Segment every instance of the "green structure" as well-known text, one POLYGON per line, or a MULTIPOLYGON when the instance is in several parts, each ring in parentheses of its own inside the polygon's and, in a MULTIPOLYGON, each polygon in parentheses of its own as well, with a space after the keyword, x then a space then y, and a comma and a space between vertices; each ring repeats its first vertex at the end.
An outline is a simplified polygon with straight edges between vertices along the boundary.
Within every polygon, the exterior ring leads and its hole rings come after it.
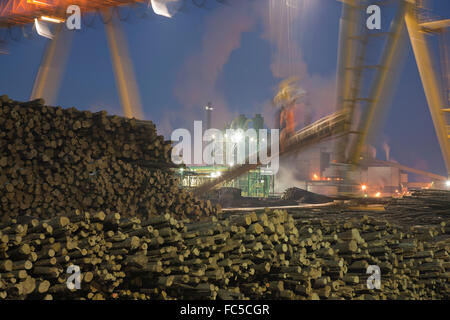
MULTIPOLYGON (((242 189, 242 196, 249 197, 268 197, 274 194, 274 185, 275 177, 272 175, 266 175, 262 174, 264 168, 260 168, 250 171, 236 179, 224 183, 222 187, 232 187, 242 189)), ((186 188, 194 188, 212 179, 216 178, 232 168, 233 163, 227 165, 201 166, 190 166, 185 169, 179 169, 181 185, 186 188)), ((229 124, 225 125, 223 132, 226 140, 226 135, 225 133, 227 129, 232 129, 236 130, 241 129, 244 131, 250 128, 256 129, 257 135, 257 147, 258 153, 260 144, 259 129, 264 129, 264 119, 261 114, 257 114, 252 118, 248 118, 244 115, 240 115, 229 124)), ((249 156, 249 149, 246 143, 246 156, 249 156)))
MULTIPOLYGON (((232 187, 242 189, 242 196, 247 197, 268 197, 274 194, 274 175, 262 175, 260 169, 250 171, 238 178, 224 183, 222 187, 232 187)), ((232 168, 228 166, 193 166, 185 169, 180 169, 179 172, 181 186, 188 188, 194 188, 201 185, 211 179, 214 179, 232 168)))

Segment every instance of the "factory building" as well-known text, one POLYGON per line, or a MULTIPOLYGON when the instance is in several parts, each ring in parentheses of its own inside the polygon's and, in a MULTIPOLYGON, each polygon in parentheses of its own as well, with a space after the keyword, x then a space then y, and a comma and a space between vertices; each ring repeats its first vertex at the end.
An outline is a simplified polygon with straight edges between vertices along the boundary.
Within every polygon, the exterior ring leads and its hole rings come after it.
MULTIPOLYGON (((231 180, 223 183, 221 187, 230 187, 242 189, 242 196, 249 197, 268 197, 274 195, 275 181, 275 176, 271 174, 263 166, 253 170, 251 170, 236 179, 231 180)), ((191 165, 179 170, 180 182, 182 186, 189 189, 194 188, 220 176, 234 167, 235 163, 231 162, 223 165, 191 165)), ((228 137, 226 133, 226 129, 241 129, 244 131, 250 128, 254 128, 258 134, 258 129, 265 129, 264 119, 261 114, 256 114, 251 118, 241 114, 230 123, 225 125, 223 129, 223 141, 217 141, 225 145, 228 139, 233 139, 233 137, 228 137)), ((205 116, 208 129, 212 128, 211 122, 213 107, 210 102, 205 108, 205 116)), ((260 145, 260 139, 265 139, 257 134, 256 140, 251 142, 256 142, 257 148, 258 153, 260 145)), ((245 155, 246 159, 250 155, 249 144, 245 143, 245 155)), ((226 159, 226 154, 224 154, 224 159, 226 159)), ((223 151, 226 152, 225 146, 223 151)), ((241 139, 246 138, 238 137, 241 139)))

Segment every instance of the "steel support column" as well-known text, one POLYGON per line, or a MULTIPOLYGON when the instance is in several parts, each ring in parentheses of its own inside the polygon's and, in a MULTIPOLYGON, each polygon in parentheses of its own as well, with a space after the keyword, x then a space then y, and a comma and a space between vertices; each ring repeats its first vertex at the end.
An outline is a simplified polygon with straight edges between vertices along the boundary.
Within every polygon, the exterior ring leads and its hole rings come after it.
POLYGON ((376 112, 382 112, 381 108, 385 107, 380 102, 387 88, 389 72, 392 70, 394 58, 397 50, 400 37, 401 34, 404 29, 404 19, 406 6, 402 1, 394 19, 391 24, 389 35, 380 63, 381 67, 378 71, 370 90, 368 100, 367 98, 368 104, 366 108, 360 125, 358 129, 358 134, 352 147, 349 156, 349 162, 354 165, 357 165, 360 159, 362 149, 365 144, 375 116, 376 112))
MULTIPOLYGON (((348 101, 349 100, 352 88, 352 71, 349 69, 354 62, 355 52, 355 40, 351 37, 354 37, 358 29, 358 13, 360 0, 348 0, 342 2, 342 12, 339 25, 339 39, 337 68, 337 102, 336 111, 343 111, 347 117, 346 131, 350 131, 350 127, 352 122, 353 112, 351 105, 348 101)), ((345 154, 349 139, 349 135, 346 134, 336 142, 335 151, 335 160, 339 163, 345 162, 345 154)))
MULTIPOLYGON (((136 84, 135 77, 131 60, 130 60, 124 36, 123 37, 120 21, 111 16, 108 23, 105 24, 105 27, 114 71, 115 79, 121 103, 125 116, 129 118, 135 118, 142 119, 143 117, 141 102, 138 89, 136 84)), ((112 15, 112 11, 107 12, 109 13, 104 12, 103 15, 112 15)))
POLYGON ((47 104, 51 105, 55 103, 58 91, 61 83, 63 71, 65 67, 69 53, 73 33, 64 31, 63 29, 65 25, 61 23, 56 25, 54 32, 54 38, 47 44, 43 58, 34 82, 32 92, 30 96, 30 100, 33 100, 41 98, 45 100, 47 104))
POLYGON ((444 111, 445 104, 443 100, 436 72, 433 65, 429 47, 424 34, 419 25, 414 10, 413 4, 409 4, 405 19, 412 46, 421 79, 424 89, 427 101, 437 136, 445 162, 448 176, 450 176, 450 145, 448 137, 444 111))

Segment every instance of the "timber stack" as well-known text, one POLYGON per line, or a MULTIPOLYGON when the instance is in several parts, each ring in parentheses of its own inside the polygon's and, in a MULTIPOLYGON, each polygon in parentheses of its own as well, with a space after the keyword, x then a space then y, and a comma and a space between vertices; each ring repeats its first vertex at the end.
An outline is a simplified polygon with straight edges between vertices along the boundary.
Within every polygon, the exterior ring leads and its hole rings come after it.
POLYGON ((411 195, 404 196, 400 198, 390 200, 386 207, 386 211, 396 216, 396 219, 400 220, 401 219, 406 221, 410 220, 416 224, 438 224, 441 222, 450 221, 450 191, 446 190, 441 190, 426 189, 422 190, 417 190, 412 192, 411 195))
POLYGON ((215 214, 217 209, 209 203, 199 201, 178 188, 178 182, 172 171, 175 166, 171 161, 171 143, 158 134, 152 122, 107 115, 105 111, 94 113, 73 108, 67 109, 45 106, 43 99, 24 103, 13 101, 3 94, 0 98, 0 211, 1 221, 5 222, 23 215, 44 218, 50 218, 60 215, 70 214, 77 209, 90 212, 107 211, 111 209, 125 216, 135 216, 139 217, 170 213, 177 217, 215 214))
POLYGON ((370 216, 361 210, 338 205, 288 211, 267 209, 257 213, 222 213, 208 201, 200 201, 178 188, 170 157, 171 145, 157 134, 154 124, 148 121, 109 116, 104 112, 95 113, 47 106, 40 100, 22 103, 0 96, 0 288, 0 299, 335 299, 449 299, 450 259, 450 226, 448 222, 448 193, 424 191, 388 204, 385 211, 370 216), (377 266, 381 274, 381 288, 368 288, 368 266, 377 266), (431 223, 426 223, 425 214, 438 208, 431 223))
POLYGON ((450 295, 448 283, 450 269, 450 233, 447 225, 442 224, 438 227, 414 227, 404 230, 385 221, 371 218, 343 220, 338 223, 334 220, 304 218, 301 213, 291 214, 281 210, 266 210, 260 213, 222 214, 204 221, 177 220, 168 214, 142 219, 135 217, 122 218, 118 213, 92 213, 76 211, 71 215, 44 220, 28 217, 22 217, 0 227, 0 297, 4 299, 448 299, 450 295), (372 290, 367 287, 369 265, 379 266, 381 274, 381 288, 372 290), (79 289, 68 290, 68 267, 79 266, 81 279, 79 289))

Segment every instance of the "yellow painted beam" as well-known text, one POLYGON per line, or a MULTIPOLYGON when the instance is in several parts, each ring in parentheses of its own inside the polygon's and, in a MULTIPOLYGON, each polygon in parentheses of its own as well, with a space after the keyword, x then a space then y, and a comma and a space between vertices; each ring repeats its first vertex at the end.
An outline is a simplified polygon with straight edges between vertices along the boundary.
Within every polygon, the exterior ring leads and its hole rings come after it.
POLYGON ((109 47, 113 65, 116 83, 125 117, 132 118, 143 119, 143 115, 140 97, 134 74, 132 63, 130 59, 126 44, 119 21, 113 17, 109 18, 112 11, 108 12, 104 11, 105 20, 110 20, 105 26, 109 47))
POLYGON ((442 110, 445 105, 439 87, 438 79, 433 65, 429 47, 424 35, 422 32, 415 15, 414 8, 412 5, 408 5, 407 15, 405 15, 405 19, 413 50, 426 96, 427 102, 432 118, 435 129, 447 169, 448 174, 450 177, 450 146, 448 138, 446 122, 442 110))
POLYGON ((360 160, 362 150, 367 141, 366 141, 370 131, 373 127, 373 122, 377 112, 381 112, 380 108, 385 107, 379 102, 387 90, 387 86, 391 70, 395 67, 393 64, 395 56, 397 52, 400 37, 404 28, 404 19, 406 4, 401 3, 397 13, 393 21, 392 21, 388 40, 383 51, 383 53, 380 64, 382 66, 376 76, 371 87, 368 99, 369 103, 368 103, 360 124, 358 130, 360 134, 356 136, 355 142, 353 144, 348 158, 350 164, 357 165, 360 160))
POLYGON ((58 91, 60 86, 63 73, 70 49, 72 34, 70 31, 63 30, 63 24, 57 24, 54 33, 54 38, 48 42, 37 74, 34 82, 32 91, 30 96, 30 100, 40 99, 41 98, 45 100, 47 104, 51 105, 55 103, 58 91))
POLYGON ((433 31, 443 29, 449 27, 450 27, 450 19, 445 19, 441 20, 431 21, 428 22, 420 23, 419 26, 424 29, 431 30, 433 31))

